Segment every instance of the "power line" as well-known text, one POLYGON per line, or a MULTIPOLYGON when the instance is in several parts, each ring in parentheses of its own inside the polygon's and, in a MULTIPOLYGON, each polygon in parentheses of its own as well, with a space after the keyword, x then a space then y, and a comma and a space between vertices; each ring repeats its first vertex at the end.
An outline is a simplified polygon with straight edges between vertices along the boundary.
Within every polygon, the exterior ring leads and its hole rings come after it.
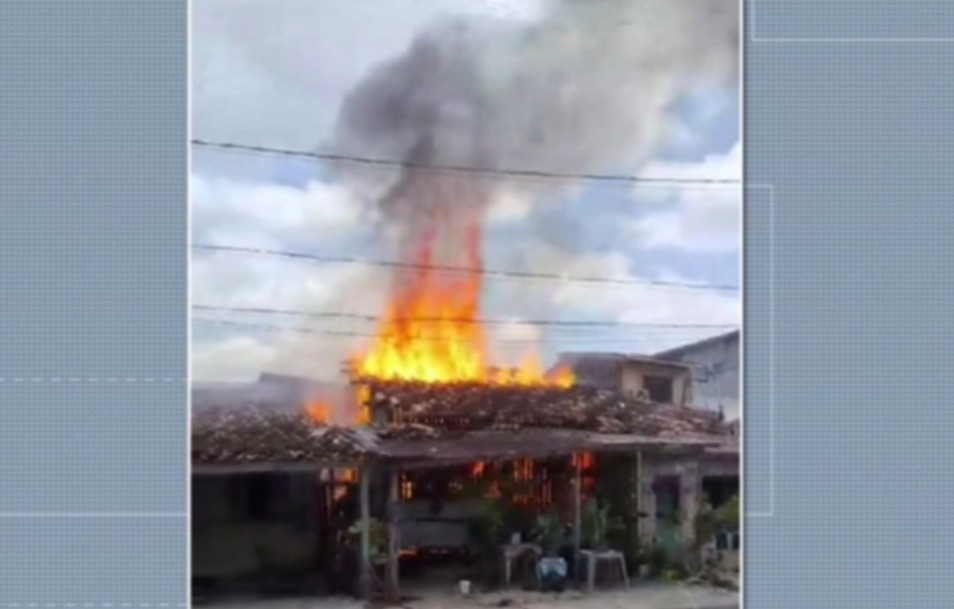
POLYGON ((710 178, 641 177, 637 176, 581 173, 577 174, 536 170, 483 168, 455 165, 446 165, 424 164, 358 156, 293 150, 227 142, 216 142, 198 139, 194 139, 190 142, 195 146, 226 151, 272 155, 383 167, 419 170, 429 170, 471 174, 485 176, 508 176, 530 178, 582 181, 688 185, 740 185, 742 180, 734 179, 710 178))
MULTIPOLYGON (((554 320, 550 319, 530 320, 481 319, 426 317, 407 317, 396 320, 430 323, 456 323, 490 325, 528 325, 546 327, 577 327, 618 328, 622 327, 643 328, 724 329, 735 328, 738 324, 657 322, 630 322, 618 320, 554 320)), ((375 322, 381 318, 377 315, 337 312, 311 312, 298 310, 258 307, 233 307, 202 305, 193 305, 194 310, 225 313, 240 313, 263 314, 313 318, 341 318, 375 322)))
MULTIPOLYGON (((315 328, 300 326, 289 326, 200 317, 194 317, 190 321, 213 326, 238 327, 273 332, 284 332, 308 334, 342 338, 378 338, 383 335, 374 333, 315 328)), ((641 338, 605 337, 571 336, 567 337, 557 337, 551 340, 562 342, 602 343, 613 344, 630 344, 640 342, 641 338)), ((506 344, 535 344, 546 341, 545 337, 538 339, 502 339, 494 342, 506 344)), ((412 338, 443 342, 451 339, 440 336, 416 336, 412 338)))
POLYGON ((642 280, 563 275, 554 273, 494 270, 484 268, 478 269, 447 265, 429 265, 395 261, 339 256, 324 256, 297 252, 249 247, 203 244, 192 244, 195 250, 254 254, 324 263, 359 264, 392 268, 456 272, 483 276, 525 279, 539 279, 597 284, 620 285, 649 285, 687 289, 727 291, 739 291, 737 286, 713 284, 704 284, 648 279, 642 280))

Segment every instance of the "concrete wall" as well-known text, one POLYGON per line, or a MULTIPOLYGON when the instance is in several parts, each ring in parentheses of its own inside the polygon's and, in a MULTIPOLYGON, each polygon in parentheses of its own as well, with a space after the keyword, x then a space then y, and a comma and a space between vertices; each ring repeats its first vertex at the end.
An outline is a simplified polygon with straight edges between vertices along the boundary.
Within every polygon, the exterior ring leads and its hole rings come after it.
POLYGON ((624 393, 635 394, 641 391, 644 387, 643 379, 647 376, 657 376, 671 378, 673 382, 673 397, 672 404, 677 405, 688 405, 691 392, 691 380, 689 371, 681 371, 667 366, 655 366, 649 363, 636 361, 625 362, 622 368, 621 383, 621 388, 624 393))
POLYGON ((712 341, 706 341, 696 345, 690 345, 658 355, 689 364, 693 368, 692 406, 702 408, 717 409, 722 406, 728 418, 735 418, 739 412, 740 374, 740 333, 733 333, 712 341))
POLYGON ((740 476, 740 470, 738 459, 706 457, 702 458, 690 457, 649 457, 643 459, 640 487, 640 508, 649 516, 640 520, 639 534, 644 543, 651 544, 664 525, 656 520, 657 498, 653 488, 659 478, 674 477, 679 479, 680 507, 682 519, 679 533, 684 542, 694 537, 694 521, 703 501, 702 484, 703 478, 711 476, 740 476))
POLYGON ((464 500, 453 500, 442 503, 440 512, 435 514, 431 509, 431 502, 412 500, 399 503, 397 507, 399 536, 399 542, 402 549, 464 547, 468 541, 468 523, 479 516, 482 508, 482 501, 464 500))
POLYGON ((231 578, 262 570, 264 561, 287 567, 306 567, 313 562, 317 545, 313 514, 315 507, 310 487, 314 483, 308 475, 290 475, 285 494, 275 497, 268 519, 252 519, 243 512, 241 493, 229 488, 231 476, 193 476, 192 538, 192 561, 193 577, 231 578))

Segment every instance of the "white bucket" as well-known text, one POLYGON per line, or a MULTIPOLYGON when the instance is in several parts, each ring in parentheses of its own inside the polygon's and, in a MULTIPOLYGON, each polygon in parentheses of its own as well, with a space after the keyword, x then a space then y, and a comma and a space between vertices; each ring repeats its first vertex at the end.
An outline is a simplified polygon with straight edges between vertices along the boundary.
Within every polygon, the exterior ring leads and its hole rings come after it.
POLYGON ((466 596, 470 594, 471 584, 470 580, 461 580, 459 583, 460 592, 462 596, 466 596))

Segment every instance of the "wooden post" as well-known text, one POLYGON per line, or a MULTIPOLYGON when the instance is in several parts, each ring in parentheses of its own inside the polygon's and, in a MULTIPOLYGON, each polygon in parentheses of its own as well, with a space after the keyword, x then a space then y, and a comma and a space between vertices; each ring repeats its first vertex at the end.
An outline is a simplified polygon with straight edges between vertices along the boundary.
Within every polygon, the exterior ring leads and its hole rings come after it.
POLYGON ((579 455, 575 455, 573 460, 575 464, 574 497, 574 574, 577 580, 579 580, 581 551, 582 535, 581 527, 582 523, 581 510, 581 469, 582 459, 579 455))
POLYGON ((399 581, 399 530, 398 526, 399 506, 399 495, 398 490, 400 471, 395 466, 390 473, 390 479, 388 505, 389 539, 387 570, 387 590, 389 602, 396 603, 400 600, 399 581))
POLYGON ((361 550, 360 555, 360 567, 359 571, 361 595, 365 599, 370 599, 371 591, 372 567, 370 558, 370 483, 371 473, 368 466, 362 466, 359 470, 360 500, 360 516, 361 520, 360 535, 361 550))
POLYGON ((636 543, 641 547, 643 539, 644 524, 643 507, 643 488, 644 482, 642 461, 643 457, 641 449, 636 452, 636 482, 635 486, 636 498, 635 504, 636 512, 636 543))

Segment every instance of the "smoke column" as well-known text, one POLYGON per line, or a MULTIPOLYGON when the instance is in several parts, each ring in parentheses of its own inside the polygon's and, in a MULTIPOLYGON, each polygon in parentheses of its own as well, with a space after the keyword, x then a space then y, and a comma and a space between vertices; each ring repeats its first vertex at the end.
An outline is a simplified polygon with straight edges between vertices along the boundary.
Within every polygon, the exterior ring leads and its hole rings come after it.
MULTIPOLYGON (((738 64, 738 3, 731 0, 555 0, 548 3, 549 12, 536 23, 520 25, 488 18, 462 17, 441 19, 420 31, 404 54, 372 71, 345 97, 336 125, 333 148, 341 154, 402 161, 411 166, 403 171, 349 166, 342 177, 354 192, 369 202, 402 262, 463 266, 480 269, 481 223, 500 183, 496 178, 443 170, 420 169, 429 165, 581 173, 623 169, 635 172, 649 158, 665 133, 670 106, 685 93, 701 86, 736 81, 738 64)), ((456 286, 447 274, 401 271, 396 274, 390 316, 414 310, 443 315, 445 311, 478 311, 481 286, 456 286), (451 294, 450 301, 422 305, 421 292, 451 294)), ((520 188, 519 179, 506 182, 509 189, 520 188)), ((548 194, 534 182, 534 195, 548 194)))
MULTIPOLYGON (((646 160, 664 133, 669 105, 690 89, 707 83, 732 82, 737 78, 739 28, 737 3, 731 0, 551 0, 549 12, 538 23, 520 26, 487 18, 462 17, 439 20, 419 33, 404 54, 372 71, 344 100, 336 126, 334 148, 344 154, 401 160, 410 164, 529 169, 566 173, 590 172, 621 168, 636 170, 646 160)), ((399 175, 378 169, 355 169, 345 176, 355 190, 374 201, 381 218, 398 234, 398 254, 409 256, 419 230, 430 225, 436 209, 451 206, 463 225, 482 215, 497 183, 493 178, 411 169, 399 175)))

